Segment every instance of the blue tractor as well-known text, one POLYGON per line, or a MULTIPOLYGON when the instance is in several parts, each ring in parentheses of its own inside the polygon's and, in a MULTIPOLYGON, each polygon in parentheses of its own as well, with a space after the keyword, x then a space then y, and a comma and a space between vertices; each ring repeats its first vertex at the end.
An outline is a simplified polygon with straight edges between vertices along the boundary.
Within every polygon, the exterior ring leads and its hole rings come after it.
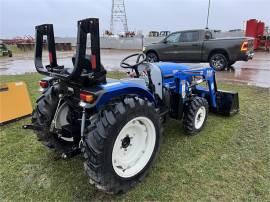
POLYGON ((24 126, 25 129, 33 129, 37 135, 39 141, 65 158, 71 157, 78 153, 82 153, 85 159, 84 168, 90 179, 90 183, 94 184, 98 189, 114 194, 127 191, 138 182, 142 180, 155 160, 160 147, 163 128, 163 123, 170 118, 182 120, 182 124, 187 134, 192 135, 198 133, 205 125, 209 110, 224 115, 233 115, 239 111, 238 94, 234 92, 219 91, 216 84, 215 71, 211 68, 194 68, 174 63, 148 63, 145 55, 141 53, 132 55, 124 59, 120 66, 129 70, 129 78, 117 80, 106 78, 106 71, 100 62, 99 20, 95 18, 90 18, 78 21, 78 31, 76 53, 72 58, 73 68, 68 68, 58 65, 56 55, 53 25, 47 24, 36 26, 35 66, 38 72, 48 76, 40 81, 42 92, 32 116, 32 124, 24 126), (42 58, 44 36, 47 37, 49 64, 43 67, 42 58), (87 54, 87 34, 91 35, 91 54, 87 54), (134 64, 130 64, 132 59, 136 59, 134 64))

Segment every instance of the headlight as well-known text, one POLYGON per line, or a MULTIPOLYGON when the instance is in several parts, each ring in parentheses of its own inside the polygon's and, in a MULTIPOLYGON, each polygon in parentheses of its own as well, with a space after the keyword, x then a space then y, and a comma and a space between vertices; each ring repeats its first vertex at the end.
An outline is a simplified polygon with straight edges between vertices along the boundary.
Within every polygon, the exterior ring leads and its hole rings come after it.
POLYGON ((146 49, 146 47, 143 47, 142 51, 144 52, 146 49))

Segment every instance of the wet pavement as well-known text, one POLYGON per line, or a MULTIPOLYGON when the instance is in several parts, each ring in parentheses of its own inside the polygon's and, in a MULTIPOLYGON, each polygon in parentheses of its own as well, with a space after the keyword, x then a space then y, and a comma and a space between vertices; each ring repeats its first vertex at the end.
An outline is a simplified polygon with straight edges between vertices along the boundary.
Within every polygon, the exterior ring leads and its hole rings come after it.
MULTIPOLYGON (((234 83, 240 83, 244 84, 270 88, 270 53, 260 52, 256 52, 254 59, 247 62, 242 62, 242 61, 235 63, 228 71, 217 72, 217 81, 226 81, 234 83)), ((22 74, 30 72, 36 72, 34 66, 33 57, 33 53, 26 53, 17 55, 12 58, 4 57, 0 57, 0 75, 7 75, 22 74)), ((101 56, 102 62, 105 67, 108 71, 115 70, 122 70, 119 65, 120 61, 125 57, 135 52, 134 51, 122 50, 101 50, 101 56)), ((74 52, 57 52, 58 64, 67 67, 72 67, 71 57, 73 56, 74 52)), ((195 67, 201 66, 205 67, 209 66, 208 63, 198 63, 194 64, 190 63, 184 63, 186 64, 195 67)), ((46 54, 44 54, 44 64, 48 63, 48 58, 46 54)))
POLYGON ((270 86, 270 53, 264 52, 255 52, 255 57, 251 60, 247 62, 240 61, 235 63, 232 67, 232 68, 227 71, 219 72, 217 74, 217 80, 222 80, 231 82, 247 84, 248 85, 252 85, 269 88, 270 86))
MULTIPOLYGON (((32 72, 36 72, 36 70, 34 66, 34 56, 33 58, 34 53, 30 52, 26 52, 28 53, 20 54, 11 58, 7 57, 0 57, 0 75, 9 75, 22 74, 32 72)), ((111 50, 105 49, 107 50, 101 50, 101 59, 102 63, 108 71, 117 70, 121 69, 119 65, 121 60, 125 57, 133 53, 134 53, 134 51, 126 50, 111 50)), ((75 52, 76 51, 71 51, 67 52, 57 52, 57 62, 59 65, 63 65, 66 67, 73 67, 71 59, 75 52)), ((44 65, 49 63, 48 59, 48 55, 47 52, 44 52, 43 59, 43 63, 44 65)))

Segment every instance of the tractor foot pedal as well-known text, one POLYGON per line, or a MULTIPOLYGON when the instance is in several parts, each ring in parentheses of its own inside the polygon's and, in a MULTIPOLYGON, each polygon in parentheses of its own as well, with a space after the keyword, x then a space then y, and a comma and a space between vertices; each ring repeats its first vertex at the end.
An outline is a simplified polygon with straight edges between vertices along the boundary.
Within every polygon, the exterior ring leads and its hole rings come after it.
POLYGON ((39 131, 43 130, 42 127, 31 125, 33 124, 29 124, 27 125, 23 125, 22 128, 25 129, 34 130, 39 131))

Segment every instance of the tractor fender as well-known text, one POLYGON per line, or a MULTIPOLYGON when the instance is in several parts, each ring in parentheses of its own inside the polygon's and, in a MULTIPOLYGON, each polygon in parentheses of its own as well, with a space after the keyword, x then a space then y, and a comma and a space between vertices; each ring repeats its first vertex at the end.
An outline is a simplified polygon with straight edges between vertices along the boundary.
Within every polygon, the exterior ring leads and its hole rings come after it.
POLYGON ((91 105, 93 106, 89 106, 90 108, 94 107, 98 110, 105 105, 110 101, 113 99, 118 99, 123 96, 129 96, 129 95, 133 96, 137 96, 143 99, 146 99, 151 102, 156 106, 157 106, 156 100, 155 99, 153 95, 148 89, 141 85, 134 83, 120 81, 118 82, 114 82, 105 84, 100 86, 101 88, 96 94, 98 98, 97 98, 96 102, 91 105))

